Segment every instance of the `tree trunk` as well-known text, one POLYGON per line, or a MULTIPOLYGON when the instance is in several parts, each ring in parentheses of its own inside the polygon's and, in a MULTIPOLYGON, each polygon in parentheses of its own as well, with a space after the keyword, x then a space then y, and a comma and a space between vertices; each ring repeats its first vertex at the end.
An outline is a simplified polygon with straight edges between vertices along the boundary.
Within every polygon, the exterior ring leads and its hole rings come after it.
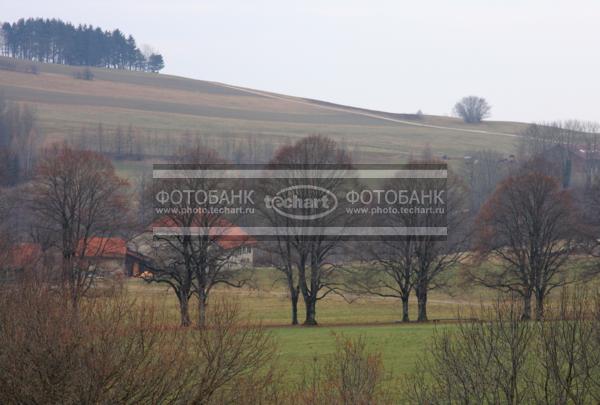
POLYGON ((206 314, 207 302, 207 298, 206 294, 202 293, 198 293, 198 328, 204 328, 206 325, 206 314))
POLYGON ((180 294, 179 299, 180 310, 181 326, 183 327, 187 327, 191 325, 191 322, 189 314, 189 299, 186 294, 180 294))
POLYGON ((292 290, 291 293, 291 300, 292 308, 291 306, 292 312, 292 325, 298 325, 298 304, 299 292, 298 287, 296 290, 292 290))
POLYGON ((403 297, 402 298, 402 322, 409 322, 409 297, 407 296, 403 297))
POLYGON ((526 293, 523 297, 523 309, 522 320, 531 320, 531 293, 526 293))
POLYGON ((544 313, 544 298, 543 294, 536 294, 536 320, 542 320, 544 313))
POLYGON ((427 298, 428 292, 427 288, 423 287, 419 287, 417 290, 418 312, 418 317, 417 322, 428 322, 427 313, 427 298))
POLYGON ((315 300, 312 296, 305 299, 306 314, 306 318, 304 322, 304 325, 312 326, 317 325, 316 316, 316 298, 315 300))
POLYGON ((526 293, 526 294, 523 298, 523 312, 522 319, 525 320, 531 320, 532 318, 531 314, 532 312, 532 304, 531 306, 532 294, 530 293, 526 293))

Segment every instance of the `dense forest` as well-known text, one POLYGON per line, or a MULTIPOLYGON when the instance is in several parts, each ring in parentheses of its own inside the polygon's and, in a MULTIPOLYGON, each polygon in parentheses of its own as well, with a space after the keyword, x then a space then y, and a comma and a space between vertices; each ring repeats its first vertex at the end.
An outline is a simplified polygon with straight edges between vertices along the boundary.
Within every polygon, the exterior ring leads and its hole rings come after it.
POLYGON ((150 52, 143 53, 138 47, 134 38, 130 35, 126 37, 118 28, 113 31, 105 31, 100 28, 89 25, 83 25, 75 26, 57 19, 21 19, 14 23, 3 23, 1 29, 2 55, 52 63, 158 72, 165 66, 162 55, 150 52))

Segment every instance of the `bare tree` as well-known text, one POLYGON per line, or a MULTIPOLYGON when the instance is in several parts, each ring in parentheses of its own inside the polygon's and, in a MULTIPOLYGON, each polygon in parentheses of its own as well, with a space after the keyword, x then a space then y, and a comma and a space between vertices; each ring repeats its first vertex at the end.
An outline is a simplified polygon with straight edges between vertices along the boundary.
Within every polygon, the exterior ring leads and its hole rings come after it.
POLYGON ((531 319, 531 298, 536 297, 536 318, 540 319, 543 314, 544 298, 554 289, 573 280, 565 271, 565 264, 576 248, 577 228, 578 220, 570 193, 560 188, 556 179, 536 171, 529 171, 519 175, 509 177, 500 184, 496 191, 482 209, 477 221, 478 249, 481 258, 491 259, 493 263, 499 263, 499 268, 487 271, 471 271, 474 280, 488 287, 519 294, 523 300, 523 319, 531 319))
POLYGON ((410 236, 401 241, 385 240, 367 244, 364 252, 364 265, 353 267, 346 270, 348 277, 348 290, 353 293, 373 295, 381 297, 401 299, 402 305, 402 322, 409 322, 409 299, 416 283, 415 270, 416 263, 415 254, 415 244, 416 240, 415 236, 410 236))
POLYGON ((128 224, 127 195, 127 182, 116 175, 114 168, 108 159, 94 152, 73 150, 66 146, 56 146, 47 150, 36 168, 35 177, 26 193, 26 197, 36 224, 53 237, 52 243, 61 253, 61 281, 73 305, 77 306, 82 297, 94 283, 98 268, 87 262, 86 257, 99 253, 91 249, 104 249, 104 244, 96 241, 109 241, 108 237, 118 234, 128 224))
POLYGON ((490 116, 491 107, 484 98, 473 96, 466 96, 454 105, 454 113, 463 119, 467 123, 478 123, 490 116))
MULTIPOLYGON (((348 276, 348 286, 351 293, 367 294, 383 297, 400 299, 402 303, 402 322, 409 322, 409 298, 417 282, 417 268, 418 260, 416 256, 419 236, 408 235, 400 240, 392 239, 384 239, 364 243, 359 255, 364 265, 344 269, 348 276)), ((397 202, 398 214, 386 219, 386 225, 401 228, 413 228, 429 225, 417 214, 411 214, 399 209, 408 205, 397 202)), ((405 179, 401 178, 386 182, 383 188, 387 190, 419 190, 428 185, 419 179, 405 179)))
MULTIPOLYGON (((446 227, 448 236, 444 241, 436 234, 426 235, 409 234, 399 238, 390 238, 382 237, 375 241, 364 243, 354 249, 361 253, 353 255, 363 261, 363 265, 344 268, 345 277, 344 290, 351 293, 366 294, 399 299, 402 303, 402 322, 409 322, 409 298, 414 290, 417 297, 418 307, 418 321, 427 321, 427 301, 429 291, 447 286, 445 273, 464 258, 470 234, 468 211, 466 207, 465 190, 462 184, 452 172, 448 170, 448 176, 432 184, 431 179, 398 177, 378 186, 386 190, 405 190, 411 193, 428 193, 439 192, 440 201, 416 198, 404 202, 400 200, 389 206, 395 209, 396 214, 385 218, 385 226, 401 229, 421 229, 446 227)), ((424 165, 440 165, 434 159, 412 160, 406 167, 417 170, 422 169, 424 165)))
POLYGON ((10 201, 9 193, 5 188, 0 188, 0 273, 6 273, 4 274, 0 274, 0 279, 8 278, 8 269, 11 259, 11 251, 13 247, 14 239, 13 235, 10 229, 10 225, 8 219, 9 213, 13 207, 10 201))
MULTIPOLYGON (((317 302, 322 299, 330 293, 339 291, 339 283, 334 280, 337 266, 328 260, 334 253, 336 247, 340 246, 341 238, 329 238, 317 235, 308 237, 300 233, 298 234, 289 234, 280 239, 284 244, 279 252, 288 257, 283 257, 282 261, 286 265, 279 267, 287 274, 288 286, 293 298, 294 292, 298 287, 304 301, 306 313, 304 325, 317 325, 316 310, 317 302), (294 259, 296 266, 289 266, 290 253, 294 259), (297 278, 293 278, 293 267, 297 269, 297 278), (293 247, 293 254, 289 248, 293 247), (296 287, 294 280, 298 282, 296 287)), ((339 168, 329 177, 315 176, 309 179, 293 178, 285 179, 285 186, 290 187, 302 185, 302 189, 299 198, 313 198, 312 189, 303 187, 307 185, 336 192, 342 180, 339 174, 345 170, 338 167, 350 167, 351 160, 346 150, 340 149, 335 142, 327 138, 319 136, 311 136, 298 141, 293 145, 280 148, 271 163, 285 166, 289 169, 300 169, 315 168, 321 165, 335 165, 339 168)), ((329 215, 311 222, 311 226, 318 227, 325 227, 333 221, 339 220, 341 214, 329 215)))
MULTIPOLYGON (((239 395, 244 392, 243 385, 253 397, 258 397, 263 393, 269 393, 269 384, 281 389, 277 383, 272 362, 277 350, 272 337, 262 326, 248 323, 240 315, 239 305, 218 300, 208 311, 205 319, 207 327, 193 332, 187 341, 188 357, 182 366, 190 378, 185 387, 182 403, 253 403, 239 395)), ((262 403, 270 403, 273 398, 269 399, 262 403)))
MULTIPOLYGON (((296 254, 291 238, 286 235, 279 234, 275 236, 276 240, 271 242, 263 242, 261 246, 262 250, 269 256, 269 264, 282 273, 286 285, 290 300, 291 306, 291 324, 296 326, 299 322, 298 317, 298 302, 300 295, 300 290, 297 267, 294 265, 297 261, 296 254)), ((270 223, 276 226, 277 222, 274 221, 270 223)))
MULTIPOLYGON (((434 236, 426 235, 415 238, 414 245, 414 260, 415 272, 414 290, 417 298, 418 310, 418 321, 423 322, 428 320, 427 311, 427 303, 429 291, 447 286, 444 275, 465 258, 467 249, 471 234, 471 225, 469 219, 465 189, 463 183, 456 177, 452 171, 448 170, 445 193, 446 197, 446 218, 447 236, 446 240, 440 240, 434 236)), ((432 215, 421 215, 416 217, 417 221, 415 225, 421 227, 439 226, 439 219, 432 215)), ((424 185, 418 189, 427 189, 424 185)))
MULTIPOLYGON (((153 225, 170 228, 178 232, 165 235, 158 234, 154 236, 154 252, 151 256, 151 276, 146 279, 152 282, 164 282, 174 288, 179 300, 183 326, 189 326, 188 301, 193 293, 198 297, 198 327, 205 327, 206 309, 210 292, 217 284, 224 284, 234 287, 242 287, 247 280, 244 266, 232 266, 232 259, 238 249, 250 241, 242 235, 230 235, 228 230, 235 226, 225 216, 214 209, 222 207, 218 204, 211 204, 212 212, 200 213, 195 209, 200 208, 193 200, 183 204, 167 204, 164 208, 175 208, 158 219, 153 225)), ((174 191, 197 190, 220 190, 220 179, 213 179, 200 175, 157 182, 154 195, 159 191, 170 193, 174 191)), ((180 152, 175 161, 181 164, 209 165, 225 163, 215 151, 199 147, 180 152)))

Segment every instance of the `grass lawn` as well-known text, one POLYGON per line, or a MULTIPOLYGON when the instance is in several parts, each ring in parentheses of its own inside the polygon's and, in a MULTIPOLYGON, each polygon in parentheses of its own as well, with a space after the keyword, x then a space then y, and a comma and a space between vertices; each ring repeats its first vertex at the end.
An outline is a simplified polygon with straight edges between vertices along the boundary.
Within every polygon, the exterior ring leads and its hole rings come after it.
MULTIPOLYGON (((216 287, 211 293, 211 302, 221 299, 238 302, 244 318, 264 324, 276 339, 279 363, 292 381, 300 379, 303 369, 310 369, 314 358, 333 353, 335 349, 336 336, 363 337, 371 350, 381 353, 386 371, 397 377, 412 373, 420 357, 427 352, 435 329, 454 327, 452 323, 397 323, 401 316, 400 302, 394 299, 373 297, 360 297, 349 302, 337 295, 329 295, 317 304, 317 319, 319 327, 290 326, 291 312, 289 299, 278 272, 269 268, 256 268, 253 287, 238 289, 227 287, 216 287)), ((449 292, 431 291, 428 303, 428 315, 430 320, 441 320, 456 319, 460 312, 464 317, 478 316, 479 309, 495 300, 496 294, 493 290, 462 285, 449 292)), ((165 311, 168 321, 174 325, 179 323, 178 305, 174 294, 164 285, 150 284, 138 279, 127 279, 125 286, 129 294, 136 298, 138 304, 150 303, 165 311)), ((413 299, 411 303, 411 319, 416 319, 416 303, 413 299)), ((299 319, 302 323, 304 307, 301 298, 299 304, 299 319)), ((195 320, 195 301, 191 301, 191 317, 195 320)), ((453 273, 449 278, 456 279, 460 278, 453 273)))
POLYGON ((435 328, 450 327, 448 326, 436 326, 432 324, 399 324, 397 325, 366 326, 312 327, 295 327, 273 328, 272 332, 278 344, 279 362, 284 365, 291 380, 300 378, 304 368, 308 369, 315 358, 332 353, 335 349, 336 336, 353 337, 360 337, 364 338, 370 350, 381 353, 386 372, 390 372, 396 377, 412 373, 419 358, 426 352, 435 328))
MULTIPOLYGON (((292 381, 296 381, 301 377, 303 370, 311 368, 314 358, 333 353, 335 349, 336 336, 363 337, 371 350, 381 353, 386 371, 398 377, 412 372, 420 355, 426 351, 435 328, 453 327, 445 324, 402 324, 397 322, 401 317, 400 302, 393 299, 373 298, 362 298, 349 302, 332 294, 317 304, 318 327, 290 326, 290 304, 283 285, 277 279, 278 273, 271 269, 257 269, 256 285, 252 288, 237 289, 225 287, 216 288, 211 294, 211 300, 225 299, 238 302, 245 318, 264 324, 275 338, 278 354, 278 362, 292 381)), ((179 317, 177 304, 174 294, 164 285, 149 284, 137 279, 131 279, 126 281, 126 288, 140 303, 149 302, 163 309, 175 326, 179 317)), ((468 313, 479 306, 479 300, 474 303, 439 293, 433 293, 428 307, 430 319, 456 318, 458 311, 468 313)), ((411 317, 416 320, 416 302, 412 302, 411 317)), ((303 302, 299 301, 299 320, 303 320, 303 302)), ((195 320, 195 302, 192 302, 191 315, 195 320)))

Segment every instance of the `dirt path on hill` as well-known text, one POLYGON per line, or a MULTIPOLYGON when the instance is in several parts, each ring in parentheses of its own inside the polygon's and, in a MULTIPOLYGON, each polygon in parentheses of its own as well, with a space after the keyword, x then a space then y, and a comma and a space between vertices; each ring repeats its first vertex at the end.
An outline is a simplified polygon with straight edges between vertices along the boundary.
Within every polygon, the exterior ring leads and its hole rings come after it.
POLYGON ((465 129, 429 124, 419 123, 407 120, 403 120, 385 116, 378 114, 355 110, 350 107, 346 108, 319 104, 302 99, 289 96, 278 95, 266 92, 220 83, 214 83, 228 88, 233 89, 251 94, 265 97, 314 107, 339 112, 343 112, 356 115, 407 125, 458 132, 502 136, 516 138, 520 138, 522 135, 501 132, 481 130, 471 129, 465 129))

